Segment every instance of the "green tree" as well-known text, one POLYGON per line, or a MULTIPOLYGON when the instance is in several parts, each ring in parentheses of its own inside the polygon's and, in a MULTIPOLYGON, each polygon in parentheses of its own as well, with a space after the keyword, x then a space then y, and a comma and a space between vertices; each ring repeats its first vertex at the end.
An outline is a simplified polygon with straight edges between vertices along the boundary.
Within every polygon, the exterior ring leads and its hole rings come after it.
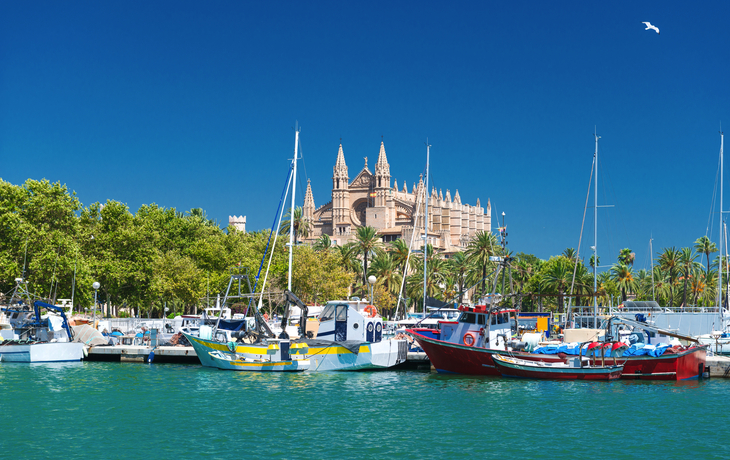
POLYGON ((702 236, 695 241, 694 249, 699 253, 706 255, 707 265, 706 273, 710 273, 710 254, 718 251, 716 244, 710 240, 707 236, 702 236))
POLYGON ((322 234, 319 239, 314 243, 313 248, 317 251, 329 250, 332 246, 332 241, 328 234, 322 234))
POLYGON ((346 298, 348 293, 348 288, 352 282, 353 275, 343 268, 337 254, 327 251, 315 251, 311 248, 306 246, 299 246, 294 249, 293 257, 292 290, 303 301, 310 304, 315 303, 321 304, 327 301, 346 298))
POLYGON ((673 302, 673 294, 674 290, 680 263, 680 252, 674 247, 670 248, 665 248, 659 256, 658 263, 662 270, 667 272, 669 285, 667 287, 668 291, 669 307, 672 308, 673 302))
MULTIPOLYGON (((298 244, 298 237, 302 236, 306 237, 308 235, 310 228, 309 222, 303 219, 303 212, 301 207, 295 207, 294 212, 294 244, 298 244)), ((289 235, 291 228, 291 211, 285 214, 280 226, 280 234, 289 235)))
POLYGON ((541 270, 542 288, 544 293, 553 295, 557 297, 557 302, 558 312, 564 313, 564 297, 566 294, 566 290, 570 288, 570 284, 572 279, 573 265, 571 261, 564 256, 551 257, 545 264, 541 270))
POLYGON ((365 226, 363 227, 358 227, 356 231, 356 237, 355 246, 357 249, 357 253, 363 257, 363 271, 362 280, 364 285, 367 285, 368 267, 368 261, 370 257, 382 251, 382 244, 379 237, 377 235, 377 230, 373 227, 365 226))
POLYGON ((486 280, 488 269, 494 263, 490 261, 490 257, 497 255, 500 251, 500 247, 497 242, 496 236, 488 232, 482 231, 477 231, 473 239, 467 245, 466 253, 470 261, 481 269, 481 295, 484 296, 487 294, 486 285, 486 280))
POLYGON ((611 278, 617 285, 621 291, 621 297, 622 301, 627 301, 627 292, 634 292, 638 285, 634 276, 633 269, 623 262, 618 263, 613 265, 611 269, 611 278))

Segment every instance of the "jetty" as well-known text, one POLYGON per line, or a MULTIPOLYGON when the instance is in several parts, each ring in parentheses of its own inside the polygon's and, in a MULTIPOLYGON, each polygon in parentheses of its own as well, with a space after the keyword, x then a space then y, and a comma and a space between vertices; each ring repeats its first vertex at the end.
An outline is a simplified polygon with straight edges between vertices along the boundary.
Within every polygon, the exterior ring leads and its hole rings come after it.
POLYGON ((144 345, 124 345, 106 346, 99 345, 91 347, 88 351, 88 356, 83 360, 91 361, 129 362, 148 363, 152 354, 152 363, 201 364, 192 346, 161 346, 155 347, 144 345))

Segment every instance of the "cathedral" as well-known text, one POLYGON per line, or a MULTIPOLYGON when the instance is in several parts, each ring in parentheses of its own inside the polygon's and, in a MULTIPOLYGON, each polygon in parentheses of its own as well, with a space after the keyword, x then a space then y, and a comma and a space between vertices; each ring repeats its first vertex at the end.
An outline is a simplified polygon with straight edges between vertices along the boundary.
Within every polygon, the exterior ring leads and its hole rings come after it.
MULTIPOLYGON (((311 185, 308 181, 301 218, 308 223, 309 233, 304 239, 312 244, 322 235, 329 235, 334 244, 343 245, 356 239, 356 227, 369 226, 376 228, 383 242, 390 242, 402 237, 409 245, 415 227, 417 233, 413 241, 413 249, 421 248, 426 204, 424 198, 425 185, 422 176, 409 193, 404 180, 402 190, 398 189, 397 179, 391 187, 390 168, 382 141, 374 173, 369 169, 366 156, 364 168, 350 181, 342 145, 340 143, 334 168, 331 201, 317 208, 315 204, 311 185)), ((478 198, 475 206, 462 203, 457 189, 452 200, 449 189, 444 196, 441 190, 432 189, 427 203, 428 215, 428 243, 441 252, 451 253, 463 250, 477 231, 491 231, 491 203, 487 202, 486 214, 478 198)))

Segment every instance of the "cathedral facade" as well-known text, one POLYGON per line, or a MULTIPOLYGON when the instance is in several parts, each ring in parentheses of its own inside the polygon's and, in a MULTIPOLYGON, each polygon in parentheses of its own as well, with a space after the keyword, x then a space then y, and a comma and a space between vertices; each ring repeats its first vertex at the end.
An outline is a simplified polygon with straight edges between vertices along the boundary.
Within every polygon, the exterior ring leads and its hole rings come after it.
MULTIPOLYGON (((404 180, 403 188, 399 191, 397 179, 391 187, 390 169, 383 142, 373 172, 369 169, 366 156, 363 169, 350 181, 342 145, 340 143, 334 168, 331 201, 317 208, 310 183, 308 183, 301 218, 308 223, 309 233, 304 239, 311 243, 326 233, 338 246, 356 240, 356 227, 373 226, 385 243, 402 237, 409 245, 415 228, 416 233, 412 248, 421 248, 423 244, 424 219, 426 207, 424 177, 408 191, 404 180)), ((457 189, 452 200, 449 189, 445 195, 433 188, 428 196, 428 241, 436 250, 449 253, 464 249, 477 231, 491 231, 491 205, 488 199, 486 214, 478 198, 475 206, 462 203, 457 189)))

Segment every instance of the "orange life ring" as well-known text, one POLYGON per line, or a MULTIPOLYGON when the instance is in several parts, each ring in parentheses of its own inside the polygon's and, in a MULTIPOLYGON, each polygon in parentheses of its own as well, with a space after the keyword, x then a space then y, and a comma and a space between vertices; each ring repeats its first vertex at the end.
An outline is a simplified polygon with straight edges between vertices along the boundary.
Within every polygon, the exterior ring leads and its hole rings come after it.
POLYGON ((469 331, 464 334, 463 339, 464 345, 472 347, 476 342, 476 335, 473 331, 469 331))
POLYGON ((375 317, 377 314, 377 308, 372 305, 369 305, 365 307, 364 312, 368 314, 371 318, 375 317))

